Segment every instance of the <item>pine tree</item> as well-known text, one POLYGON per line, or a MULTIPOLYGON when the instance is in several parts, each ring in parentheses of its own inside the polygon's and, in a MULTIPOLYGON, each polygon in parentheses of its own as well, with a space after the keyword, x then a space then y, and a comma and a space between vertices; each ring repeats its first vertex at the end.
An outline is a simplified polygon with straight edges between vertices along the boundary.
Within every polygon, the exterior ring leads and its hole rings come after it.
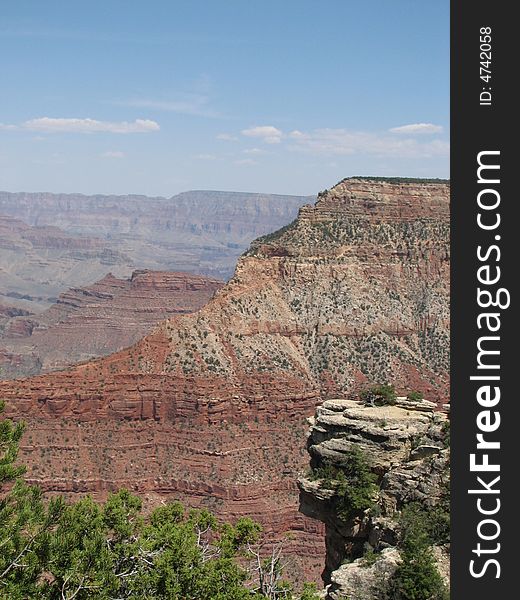
POLYGON ((389 583, 387 594, 388 600, 449 600, 449 593, 443 580, 436 566, 432 546, 432 520, 424 509, 413 502, 402 511, 400 520, 401 534, 400 548, 402 561, 389 583))
MULTIPOLYGON (((61 500, 52 500, 47 506, 42 502, 41 492, 37 487, 27 485, 21 478, 26 469, 16 463, 20 441, 26 426, 21 422, 15 424, 9 419, 2 419, 0 423, 0 598, 14 600, 38 597, 39 578, 49 555, 50 532, 59 517, 62 506, 61 500)), ((4 403, 0 401, 0 414, 4 409, 4 403)))
MULTIPOLYGON (((15 425, 8 419, 4 419, 0 421, 0 493, 4 491, 4 486, 12 482, 26 472, 24 466, 14 465, 18 455, 19 443, 25 428, 23 421, 15 425)), ((0 400, 0 414, 2 414, 5 408, 5 402, 0 400)))
POLYGON ((0 600, 121 600, 127 598, 152 600, 319 600, 312 585, 305 585, 301 596, 294 594, 291 587, 281 579, 281 571, 277 574, 275 587, 266 595, 261 587, 256 590, 245 564, 250 556, 251 545, 257 543, 261 527, 249 518, 239 519, 236 524, 222 524, 207 510, 187 510, 178 502, 172 502, 155 509, 147 519, 142 514, 142 501, 125 490, 110 495, 105 503, 97 503, 88 496, 74 503, 66 503, 60 498, 44 502, 41 490, 23 481, 25 468, 17 463, 19 447, 25 425, 4 418, 0 423, 0 600))

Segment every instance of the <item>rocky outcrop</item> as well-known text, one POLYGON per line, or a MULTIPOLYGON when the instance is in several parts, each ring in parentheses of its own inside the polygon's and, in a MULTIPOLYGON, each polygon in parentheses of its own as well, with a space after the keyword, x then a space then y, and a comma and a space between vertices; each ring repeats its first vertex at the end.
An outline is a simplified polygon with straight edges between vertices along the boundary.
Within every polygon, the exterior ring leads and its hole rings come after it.
MULTIPOLYGON (((425 509, 441 505, 446 500, 449 478, 449 438, 446 414, 433 410, 435 404, 427 402, 412 402, 399 397, 396 405, 368 406, 359 400, 328 400, 318 407, 315 417, 309 419, 310 425, 308 447, 311 459, 311 469, 309 474, 299 479, 301 513, 325 523, 326 558, 323 576, 327 586, 327 600, 375 600, 385 597, 378 594, 395 572, 401 560, 398 548, 399 532, 399 515, 405 506, 416 503, 425 509), (323 480, 324 466, 342 471, 348 456, 354 449, 362 454, 376 477, 377 487, 371 507, 353 512, 347 516, 341 510, 341 493, 333 477, 323 480)), ((438 562, 445 577, 449 576, 445 565, 448 547, 436 547, 438 562)))
POLYGON ((382 550, 373 564, 363 557, 341 566, 330 575, 331 582, 326 591, 326 600, 375 600, 378 593, 395 573, 401 561, 399 553, 396 548, 389 547, 382 550))
POLYGON ((67 367, 80 362, 115 352, 136 342, 152 330, 159 322, 178 314, 188 314, 202 307, 224 283, 212 278, 185 273, 144 271, 135 271, 129 279, 121 279, 109 274, 92 286, 71 289, 60 295, 56 303, 42 313, 28 316, 25 311, 16 310, 4 311, 7 315, 0 327, 0 347, 13 358, 9 364, 6 354, 4 365, 0 364, 0 378, 20 377, 67 367), (35 362, 27 357, 35 358, 40 368, 35 370, 35 362))
MULTIPOLYGON (((436 402, 443 402, 448 389, 449 265, 449 186, 445 183, 408 183, 351 179, 320 196, 314 207, 307 207, 292 225, 257 240, 239 262, 232 280, 199 312, 169 319, 132 347, 66 371, 0 385, 0 395, 8 399, 8 413, 30 422, 23 444, 23 458, 30 466, 30 476, 48 491, 101 494, 124 485, 145 495, 152 504, 166 497, 179 497, 192 505, 207 505, 227 519, 246 514, 258 519, 275 536, 292 533, 286 548, 310 574, 318 574, 323 568, 324 524, 298 512, 297 475, 306 467, 305 420, 325 398, 348 398, 369 381, 392 381, 399 390, 419 389, 436 402), (358 201, 364 208, 352 209, 358 201)), ((398 458, 404 450, 394 439, 394 453, 398 458)))

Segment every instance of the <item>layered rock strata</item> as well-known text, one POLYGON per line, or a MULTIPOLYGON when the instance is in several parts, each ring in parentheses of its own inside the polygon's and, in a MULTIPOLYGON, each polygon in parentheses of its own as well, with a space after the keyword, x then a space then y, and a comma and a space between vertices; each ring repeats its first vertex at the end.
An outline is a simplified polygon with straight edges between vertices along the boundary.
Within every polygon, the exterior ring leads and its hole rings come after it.
POLYGON ((239 261, 234 276, 200 312, 167 320, 137 344, 111 356, 61 372, 0 385, 0 394, 8 399, 10 414, 30 421, 22 452, 32 478, 50 492, 102 494, 123 485, 146 495, 153 504, 166 497, 179 497, 192 505, 205 504, 227 519, 246 514, 258 519, 275 536, 292 533, 286 551, 300 557, 300 565, 310 574, 319 574, 323 565, 323 524, 298 512, 297 475, 306 467, 305 420, 325 398, 347 398, 368 382, 390 381, 400 389, 420 389, 436 402, 443 402, 448 389, 449 267, 449 185, 445 183, 384 181, 348 179, 319 197, 316 204, 305 208, 291 225, 257 240, 239 261))
POLYGON ((89 236, 69 233, 53 225, 32 226, 12 216, 3 216, 0 209, 0 304, 32 313, 40 312, 55 302, 59 293, 72 286, 84 285, 101 278, 110 271, 119 276, 128 276, 132 271, 132 262, 129 257, 114 249, 104 240, 94 234, 89 236))
POLYGON ((109 274, 91 286, 71 289, 60 295, 56 303, 42 313, 35 315, 19 310, 3 311, 6 317, 0 311, 0 347, 13 358, 9 361, 0 362, 0 378, 20 377, 62 368, 87 360, 115 352, 136 342, 149 332, 160 322, 175 315, 194 312, 208 302, 224 282, 215 279, 186 273, 145 271, 134 271, 130 278, 122 279, 109 274))
MULTIPOLYGON (((0 213, 15 217, 34 227, 54 225, 74 236, 80 235, 99 238, 114 252, 127 257, 134 269, 141 268, 165 271, 189 271, 227 279, 232 275, 237 259, 253 239, 288 223, 296 217, 299 207, 310 201, 312 197, 215 191, 187 191, 170 198, 135 195, 116 196, 38 193, 16 193, 0 192, 0 213)), ((61 289, 77 285, 85 285, 104 275, 106 271, 94 278, 78 281, 71 281, 61 289)), ((123 277, 127 273, 114 273, 123 277)))

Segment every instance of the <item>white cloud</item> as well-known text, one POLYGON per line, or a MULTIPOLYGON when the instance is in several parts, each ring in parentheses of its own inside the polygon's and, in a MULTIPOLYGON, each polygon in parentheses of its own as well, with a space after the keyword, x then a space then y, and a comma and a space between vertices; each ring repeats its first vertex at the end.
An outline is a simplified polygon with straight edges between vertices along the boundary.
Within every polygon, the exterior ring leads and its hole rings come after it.
POLYGON ((241 160, 236 160, 235 163, 236 165, 251 166, 259 164, 257 162, 257 161, 250 159, 239 159, 241 160))
POLYGON ((389 129, 390 133, 407 134, 432 134, 439 133, 443 131, 443 127, 429 123, 416 123, 397 127, 389 129))
POLYGON ((0 130, 15 130, 18 128, 16 127, 18 126, 1 123, 0 124, 0 130))
POLYGON ((434 156, 447 156, 449 152, 449 143, 438 139, 426 142, 421 142, 413 138, 398 138, 392 135, 367 132, 358 132, 341 129, 317 129, 310 132, 298 132, 297 135, 289 134, 292 141, 292 149, 303 151, 314 154, 329 155, 371 155, 380 157, 409 158, 428 158, 434 156))
POLYGON ((118 151, 107 151, 103 153, 102 152, 101 157, 106 158, 113 158, 117 159, 124 158, 125 156, 124 152, 118 151))
POLYGON ((206 154, 202 153, 202 154, 195 155, 194 158, 200 160, 216 160, 217 158, 218 157, 212 154, 206 154))
POLYGON ((254 147, 256 148, 244 149, 243 152, 244 154, 255 155, 259 155, 268 153, 264 150, 259 148, 254 147))
POLYGON ((160 129, 158 123, 152 120, 144 119, 137 119, 132 122, 123 121, 119 122, 101 121, 88 118, 83 119, 75 118, 55 118, 44 117, 26 121, 22 124, 22 128, 33 131, 49 133, 96 133, 103 132, 123 134, 152 132, 160 129))
POLYGON ((215 137, 219 140, 226 141, 237 141, 238 139, 239 138, 231 134, 226 133, 222 133, 220 134, 219 134, 215 137))
POLYGON ((249 137, 258 138, 262 140, 263 142, 271 144, 280 143, 281 139, 283 135, 282 131, 273 126, 255 126, 241 131, 242 135, 249 137))

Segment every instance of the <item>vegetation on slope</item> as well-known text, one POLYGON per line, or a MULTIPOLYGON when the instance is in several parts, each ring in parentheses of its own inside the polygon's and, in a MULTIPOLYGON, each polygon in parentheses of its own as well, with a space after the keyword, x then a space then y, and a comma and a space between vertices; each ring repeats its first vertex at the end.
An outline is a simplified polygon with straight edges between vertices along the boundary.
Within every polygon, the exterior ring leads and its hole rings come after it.
POLYGON ((177 600, 317 600, 313 585, 305 585, 302 594, 296 594, 288 583, 283 580, 283 559, 280 545, 265 554, 260 540, 260 525, 247 518, 239 519, 234 525, 221 523, 207 510, 187 510, 178 502, 169 503, 156 509, 147 517, 143 516, 141 499, 124 490, 112 494, 104 504, 97 504, 89 496, 70 504, 59 498, 45 502, 38 487, 27 485, 22 478, 24 470, 15 463, 24 426, 5 419, 0 422, 0 598, 6 600, 42 599, 47 600, 81 600, 86 599, 111 600, 127 598, 177 600))
MULTIPOLYGON (((420 466, 416 472, 417 479, 410 480, 420 488, 421 477, 428 479, 433 488, 438 485, 438 493, 423 501, 416 500, 401 478, 403 487, 397 495, 394 490, 395 507, 388 503, 389 483, 381 473, 381 464, 374 464, 370 451, 361 450, 357 441, 348 440, 352 443, 348 448, 339 450, 331 456, 317 454, 313 456, 314 465, 308 477, 317 482, 321 489, 333 492, 329 499, 333 517, 339 521, 337 531, 350 531, 351 523, 356 522, 362 532, 359 538, 364 544, 353 553, 350 549, 345 556, 345 563, 356 561, 356 555, 362 559, 360 563, 363 568, 372 568, 381 558, 380 570, 376 569, 372 572, 373 583, 369 600, 449 600, 448 588, 439 570, 438 560, 448 552, 450 541, 450 505, 449 470, 437 484, 432 476, 433 471, 421 473, 420 466), (390 545, 398 549, 397 569, 390 571, 383 552, 390 545), (371 542, 369 531, 384 531, 393 531, 382 543, 376 534, 371 542)), ((360 393, 359 399, 371 408, 393 406, 397 401, 394 385, 385 384, 372 386, 360 393)), ((417 443, 435 443, 439 449, 449 447, 449 420, 431 431, 432 439, 420 438, 417 443)), ((406 398, 411 401, 419 402, 424 398, 420 392, 411 391, 406 398)), ((385 429, 387 423, 383 418, 376 426, 385 429)), ((348 578, 343 571, 340 576, 348 583, 348 578)), ((328 441, 327 431, 322 431, 323 438, 328 441)), ((430 456, 429 464, 433 470, 433 460, 430 456)), ((359 599, 369 597, 360 592, 359 599)), ((370 435, 378 436, 374 430, 370 435)))
POLYGON ((373 386, 366 390, 363 390, 360 394, 360 400, 369 405, 373 406, 392 405, 396 404, 397 396, 394 386, 389 384, 379 384, 374 386, 373 386))
POLYGON ((401 563, 386 586, 386 600, 449 600, 449 593, 436 566, 432 546, 436 544, 442 544, 449 543, 450 535, 449 506, 442 505, 428 509, 416 503, 411 503, 403 508, 400 517, 401 538, 399 544, 401 563))
POLYGON ((364 453, 358 447, 354 446, 344 457, 340 467, 331 463, 326 463, 313 470, 311 476, 313 480, 319 480, 322 488, 335 490, 336 499, 336 512, 340 519, 347 521, 357 512, 363 511, 373 506, 376 489, 376 477, 372 472, 368 461, 364 453))

